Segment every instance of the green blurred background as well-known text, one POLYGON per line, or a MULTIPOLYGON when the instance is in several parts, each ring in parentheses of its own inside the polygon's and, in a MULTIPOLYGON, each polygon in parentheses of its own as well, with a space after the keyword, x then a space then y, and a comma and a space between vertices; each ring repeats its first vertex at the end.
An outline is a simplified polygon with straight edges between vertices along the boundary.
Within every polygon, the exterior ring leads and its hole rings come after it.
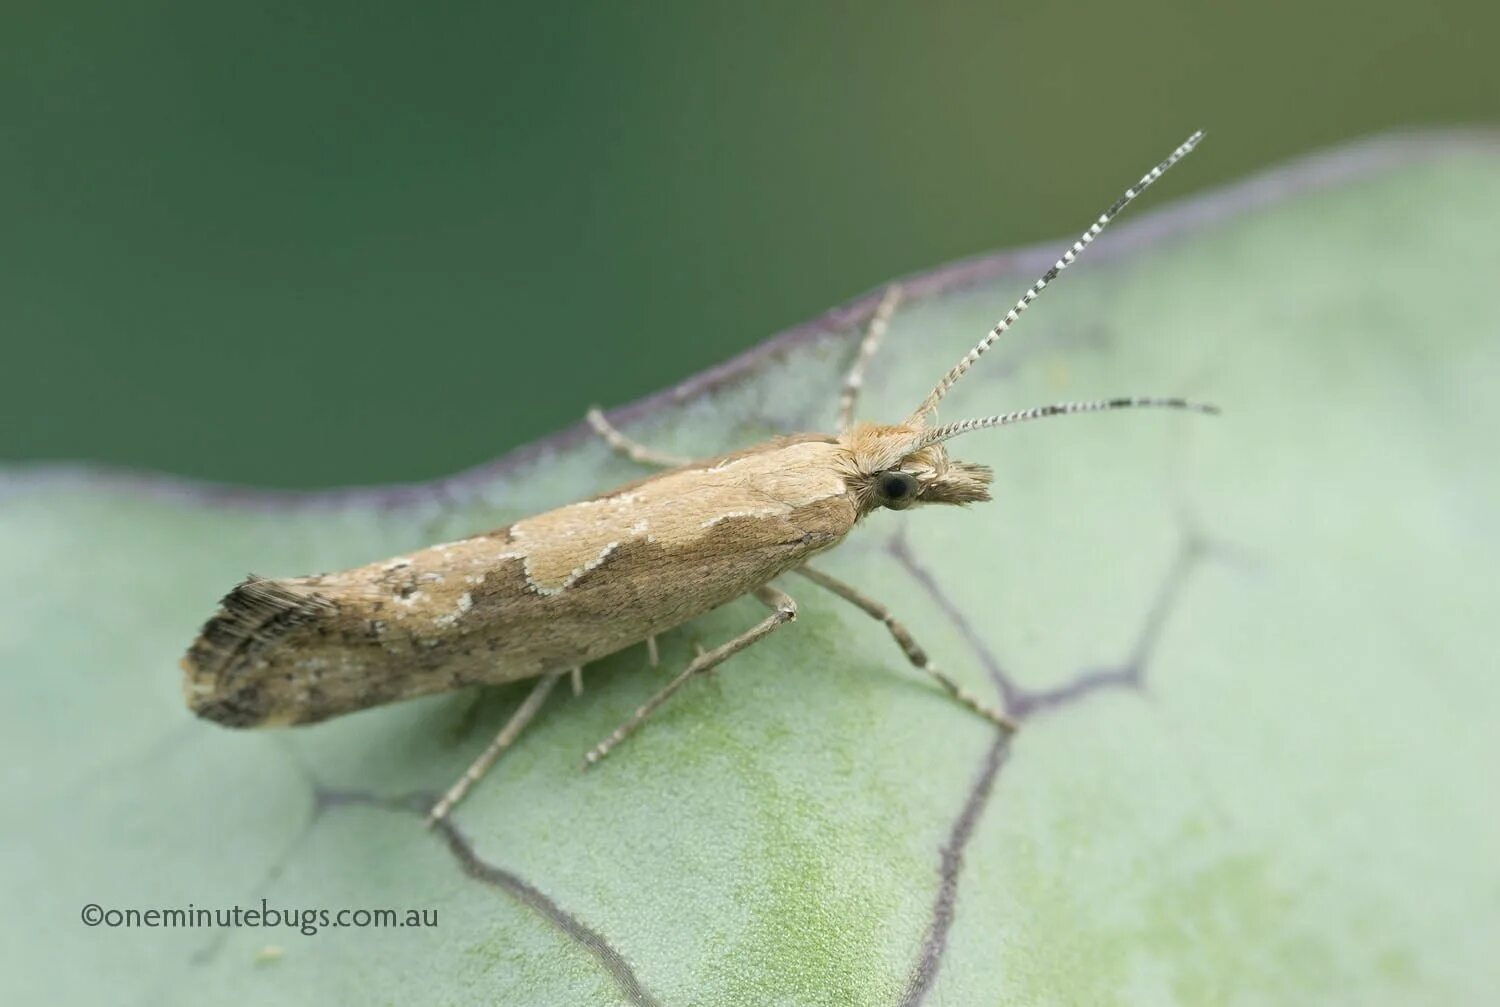
POLYGON ((1150 201, 1157 205, 1315 148, 1392 127, 1494 123, 1500 116, 1500 6, 1475 2, 1203 4, 1154 0, 1046 4, 857 3, 439 4, 10 1, 0 24, 0 459, 86 458, 276 487, 402 481, 458 470, 576 420, 588 403, 621 404, 695 372, 893 276, 992 248, 1072 235, 1129 181, 1199 125, 1211 139, 1150 201))

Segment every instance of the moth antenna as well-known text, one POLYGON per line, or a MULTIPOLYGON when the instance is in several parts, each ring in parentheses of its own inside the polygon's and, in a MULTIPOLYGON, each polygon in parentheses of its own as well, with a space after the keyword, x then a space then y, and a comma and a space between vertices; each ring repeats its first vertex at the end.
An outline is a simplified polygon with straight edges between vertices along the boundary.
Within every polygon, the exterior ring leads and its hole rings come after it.
POLYGON ((1186 410, 1215 415, 1221 412, 1216 405, 1174 398, 1130 397, 1091 401, 1058 403, 986 417, 964 420, 923 431, 904 449, 903 454, 909 454, 922 448, 972 431, 1030 421, 1058 415, 1136 408, 1160 408, 1186 410))
POLYGON ((906 422, 908 426, 922 426, 951 388, 992 344, 1008 329, 1039 295, 1042 290, 1076 259, 1123 209, 1175 164, 1192 151, 1205 135, 1200 129, 1194 133, 1166 158, 1147 173, 1101 214, 1097 219, 1044 275, 1027 291, 1010 311, 941 380, 906 422))

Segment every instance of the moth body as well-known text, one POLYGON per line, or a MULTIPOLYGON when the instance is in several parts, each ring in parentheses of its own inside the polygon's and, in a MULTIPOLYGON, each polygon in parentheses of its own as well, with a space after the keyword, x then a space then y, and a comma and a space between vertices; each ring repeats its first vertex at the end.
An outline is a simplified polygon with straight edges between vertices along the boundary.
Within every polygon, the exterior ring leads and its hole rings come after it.
MULTIPOLYGON (((477 684, 498 684, 580 666, 632 645, 750 592, 839 542, 876 503, 865 467, 883 457, 877 428, 864 427, 840 437, 813 435, 778 439, 739 453, 686 466, 478 535, 344 571, 276 580, 252 577, 229 593, 184 660, 188 705, 202 717, 236 727, 308 723, 368 707, 477 684)), ((926 450, 931 493, 983 498, 962 467, 948 471, 941 447, 926 450), (931 463, 943 457, 945 479, 938 479, 931 463)))

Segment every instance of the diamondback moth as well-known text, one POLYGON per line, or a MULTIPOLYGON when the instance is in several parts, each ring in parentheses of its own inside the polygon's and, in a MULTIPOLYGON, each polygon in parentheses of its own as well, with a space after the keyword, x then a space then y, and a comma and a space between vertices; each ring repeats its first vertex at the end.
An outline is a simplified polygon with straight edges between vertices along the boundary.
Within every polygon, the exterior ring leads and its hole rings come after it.
POLYGON ((664 466, 667 471, 483 534, 345 571, 282 579, 250 577, 228 593, 182 661, 186 704, 199 716, 232 727, 308 724, 385 703, 472 686, 534 679, 538 682, 481 756, 431 809, 429 823, 442 819, 526 727, 564 674, 579 692, 583 665, 643 641, 655 659, 655 636, 726 603, 753 594, 771 613, 745 632, 700 655, 583 758, 585 767, 599 761, 651 716, 680 687, 797 618, 797 604, 771 581, 794 573, 844 599, 885 625, 912 665, 935 679, 958 703, 1008 732, 1017 726, 933 664, 905 627, 881 604, 808 562, 841 542, 862 518, 880 507, 900 511, 919 504, 965 505, 989 500, 990 468, 949 458, 944 442, 968 432, 1065 414, 1145 407, 1217 412, 1216 407, 1179 398, 1124 398, 1062 403, 943 424, 936 423, 936 409, 951 388, 1121 210, 1198 144, 1198 131, 1107 208, 997 324, 944 376, 910 415, 895 425, 853 421, 864 374, 902 294, 891 286, 871 317, 839 401, 837 433, 783 436, 738 452, 697 461, 658 454, 622 435, 595 408, 588 421, 611 446, 643 464, 664 466))

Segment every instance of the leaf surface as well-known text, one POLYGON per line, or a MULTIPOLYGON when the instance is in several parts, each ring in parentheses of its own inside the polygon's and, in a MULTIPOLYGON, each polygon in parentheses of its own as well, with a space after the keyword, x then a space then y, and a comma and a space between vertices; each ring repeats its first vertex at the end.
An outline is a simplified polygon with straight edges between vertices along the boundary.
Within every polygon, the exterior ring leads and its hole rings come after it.
MULTIPOLYGON (((997 469, 993 504, 876 515, 822 565, 890 605, 942 667, 1026 719, 1009 745, 910 670, 880 625, 810 584, 790 578, 800 620, 687 689, 599 769, 580 774, 578 758, 688 659, 761 618, 753 600, 730 605, 662 638, 663 669, 633 648, 588 669, 582 698, 560 688, 525 737, 459 809, 448 834, 424 831, 419 809, 460 772, 520 700, 525 687, 440 696, 289 731, 235 732, 192 720, 182 705, 176 661, 220 595, 248 570, 278 576, 345 567, 499 525, 641 475, 580 428, 438 484, 297 495, 183 483, 160 477, 43 466, 0 474, 0 548, 7 574, 0 614, 0 714, 6 739, 6 1003, 274 1004, 303 1003, 729 1004, 1478 1002, 1492 990, 1500 931, 1500 822, 1494 792, 1500 481, 1493 441, 1500 422, 1499 242, 1500 158, 1488 137, 1381 140, 1293 165, 1215 195, 1122 222, 959 386, 943 406, 950 420, 1067 398, 1182 393, 1222 404, 1219 420, 1156 413, 1065 419, 955 440, 954 455, 997 469), (87 927, 79 911, 262 907, 285 913, 381 908, 436 912, 436 927, 87 927)), ((878 291, 615 418, 633 435, 665 451, 704 455, 832 421, 839 383, 878 291)), ((899 419, 1056 255, 1052 247, 986 257, 914 278, 869 378, 864 415, 899 419)))

